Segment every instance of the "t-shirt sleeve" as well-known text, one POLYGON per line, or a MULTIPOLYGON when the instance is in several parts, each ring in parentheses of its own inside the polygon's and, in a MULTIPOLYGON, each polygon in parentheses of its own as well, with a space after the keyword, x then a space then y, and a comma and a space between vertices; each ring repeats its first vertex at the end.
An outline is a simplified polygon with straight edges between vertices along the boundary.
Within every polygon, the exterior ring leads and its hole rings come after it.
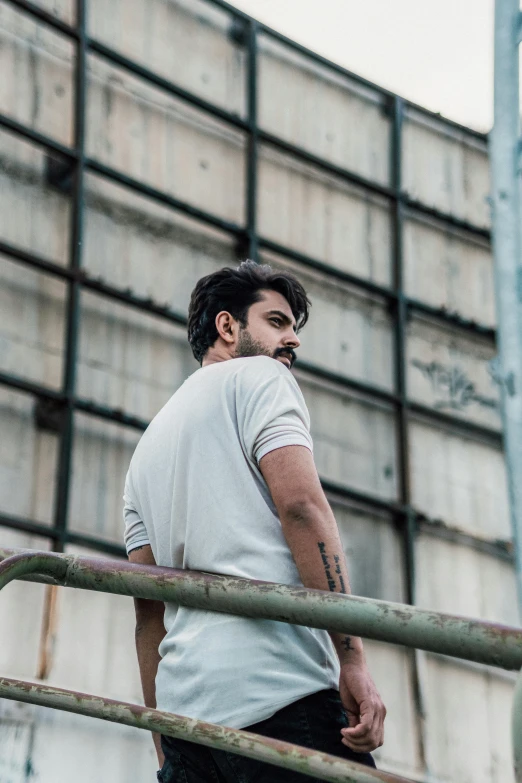
POLYGON ((243 445, 249 457, 258 464, 262 457, 271 451, 288 445, 301 445, 313 451, 313 445, 310 433, 310 419, 304 398, 294 377, 284 366, 267 366, 267 362, 275 362, 267 358, 261 368, 263 372, 251 373, 241 385, 241 390, 238 401, 239 421, 243 445))
POLYGON ((123 512, 124 520, 124 543, 128 554, 134 549, 151 543, 150 542, 145 525, 138 512, 132 499, 128 481, 126 481, 124 495, 123 494, 124 508, 123 512))

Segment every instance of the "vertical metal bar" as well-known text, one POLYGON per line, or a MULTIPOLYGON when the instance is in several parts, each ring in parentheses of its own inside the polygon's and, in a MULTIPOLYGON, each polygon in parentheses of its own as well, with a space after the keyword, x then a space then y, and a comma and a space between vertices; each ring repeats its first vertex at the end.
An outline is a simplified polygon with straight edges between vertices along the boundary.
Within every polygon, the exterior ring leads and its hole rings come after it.
MULTIPOLYGON (((75 396, 80 306, 80 286, 78 280, 72 279, 68 284, 67 310, 65 328, 65 355, 62 388, 66 400, 60 444, 58 470, 58 478, 55 502, 54 524, 59 533, 59 537, 56 542, 56 548, 62 550, 65 542, 71 477, 74 427, 74 394, 75 396)), ((76 21, 79 34, 76 47, 74 113, 74 145, 78 153, 73 178, 69 264, 72 270, 78 270, 81 265, 81 258, 83 227, 86 95, 86 43, 87 39, 86 20, 86 0, 76 0, 76 21)))
MULTIPOLYGON (((403 101, 400 97, 394 96, 392 106, 392 185, 394 193, 393 208, 393 284, 396 295, 394 322, 395 391, 399 401, 396 409, 397 423, 397 456, 399 475, 399 500, 402 505, 408 507, 410 502, 407 402, 406 361, 406 339, 407 305, 403 285, 403 210, 402 187, 402 143, 403 101)), ((406 538, 407 597, 409 603, 414 603, 414 586, 413 582, 414 566, 412 561, 413 545, 411 538, 414 526, 406 513, 401 520, 406 538)))
MULTIPOLYGON (((393 210, 393 284, 396 296, 394 331, 395 345, 394 357, 395 361, 395 390, 398 397, 398 404, 396 409, 397 445, 397 457, 399 469, 399 499, 405 510, 400 516, 401 529, 403 536, 406 573, 406 601, 414 606, 416 596, 415 573, 415 554, 416 522, 415 513, 411 506, 408 423, 407 374, 407 337, 406 333, 408 313, 407 301, 404 290, 403 257, 403 219, 404 207, 402 189, 402 132, 404 112, 404 102, 399 96, 392 98, 392 185, 394 193, 393 210)), ((418 650, 410 650, 410 654, 413 689, 415 696, 415 707, 418 718, 418 751, 422 763, 426 768, 426 738, 424 734, 425 701, 423 692, 422 677, 423 661, 418 650)))
POLYGON ((248 115, 249 130, 247 160, 247 181, 246 230, 248 242, 248 257, 254 260, 258 261, 257 210, 257 183, 258 149, 259 144, 257 120, 257 24, 255 20, 250 20, 248 24, 248 64, 247 87, 248 115))
POLYGON ((494 99, 494 125, 491 135, 493 247, 494 257, 496 304, 498 328, 499 378, 501 385, 504 442, 506 455, 512 529, 515 551, 519 611, 522 611, 522 317, 521 313, 522 283, 520 211, 521 205, 519 167, 520 146, 519 93, 519 65, 518 34, 520 14, 518 0, 496 0, 495 8, 494 99))

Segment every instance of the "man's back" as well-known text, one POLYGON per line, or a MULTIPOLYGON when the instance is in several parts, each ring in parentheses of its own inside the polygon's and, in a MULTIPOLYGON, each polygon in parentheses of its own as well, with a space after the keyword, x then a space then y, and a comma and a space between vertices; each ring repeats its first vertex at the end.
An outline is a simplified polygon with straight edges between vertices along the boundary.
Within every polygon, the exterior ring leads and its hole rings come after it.
MULTIPOLYGON (((306 406, 292 374, 280 363, 263 355, 215 363, 194 372, 154 419, 138 445, 128 473, 125 491, 126 542, 128 550, 150 543, 157 564, 291 584, 302 584, 296 566, 284 537, 272 498, 258 467, 259 460, 270 451, 292 444, 312 448, 306 406)), ((167 605, 165 620, 167 634, 159 649, 162 656, 156 683, 158 708, 240 728, 267 718, 282 707, 316 691, 337 686, 339 674, 337 656, 326 632, 269 621, 259 621, 167 605)))

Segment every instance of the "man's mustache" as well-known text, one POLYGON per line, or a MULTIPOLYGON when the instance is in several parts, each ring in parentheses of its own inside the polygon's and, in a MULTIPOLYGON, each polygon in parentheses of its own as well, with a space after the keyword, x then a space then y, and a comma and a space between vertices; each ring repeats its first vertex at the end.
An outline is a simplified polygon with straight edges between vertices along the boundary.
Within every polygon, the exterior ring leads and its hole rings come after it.
POLYGON ((273 358, 277 359, 280 356, 286 357, 290 360, 292 367, 296 359, 296 355, 294 350, 290 348, 283 348, 277 349, 274 353, 273 358))

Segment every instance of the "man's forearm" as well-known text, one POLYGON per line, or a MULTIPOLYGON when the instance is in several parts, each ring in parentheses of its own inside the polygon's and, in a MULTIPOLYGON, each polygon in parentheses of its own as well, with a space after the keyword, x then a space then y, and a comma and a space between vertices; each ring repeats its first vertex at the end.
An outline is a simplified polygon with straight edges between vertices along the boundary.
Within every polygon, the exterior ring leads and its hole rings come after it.
MULTIPOLYGON (((165 629, 161 617, 153 617, 146 624, 137 623, 135 635, 136 647, 145 706, 156 709, 156 698, 155 681, 159 663, 161 659, 158 651, 159 646, 165 635, 165 629)), ((152 734, 158 756, 160 767, 163 762, 163 754, 161 749, 160 734, 152 734)))
MULTIPOLYGON (((325 497, 320 504, 304 505, 281 516, 282 527, 294 557, 302 581, 305 587, 347 594, 351 592, 345 556, 333 513, 325 497)), ((332 632, 331 636, 341 663, 351 662, 363 656, 363 648, 361 638, 332 632)))

